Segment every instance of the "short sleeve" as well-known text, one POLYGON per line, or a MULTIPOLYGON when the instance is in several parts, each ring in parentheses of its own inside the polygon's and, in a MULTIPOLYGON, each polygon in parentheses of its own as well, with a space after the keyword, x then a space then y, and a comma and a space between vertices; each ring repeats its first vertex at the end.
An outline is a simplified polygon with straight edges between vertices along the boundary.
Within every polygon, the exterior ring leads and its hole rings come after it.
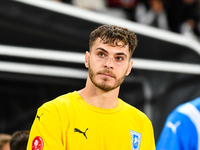
POLYGON ((27 150, 64 150, 64 139, 62 130, 63 130, 60 116, 59 115, 59 111, 55 104, 53 103, 46 103, 38 109, 35 119, 31 128, 27 148, 27 150))

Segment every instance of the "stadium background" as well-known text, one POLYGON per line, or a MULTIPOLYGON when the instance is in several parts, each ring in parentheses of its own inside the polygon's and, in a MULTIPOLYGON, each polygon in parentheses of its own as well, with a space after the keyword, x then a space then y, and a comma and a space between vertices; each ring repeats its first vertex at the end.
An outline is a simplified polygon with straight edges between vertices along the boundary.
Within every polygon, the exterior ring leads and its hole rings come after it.
POLYGON ((101 24, 113 24, 126 27, 137 34, 139 43, 133 57, 135 63, 131 73, 125 80, 121 88, 120 97, 125 101, 146 113, 152 121, 154 128, 156 141, 158 137, 168 114, 179 104, 190 100, 200 96, 200 44, 180 35, 131 22, 126 20, 109 17, 104 15, 73 7, 65 4, 65 6, 57 3, 48 2, 33 3, 29 2, 11 1, 0 1, 0 101, 0 132, 8 133, 12 134, 15 130, 26 130, 30 128, 36 113, 37 108, 45 102, 53 99, 58 96, 84 87, 87 71, 84 65, 84 55, 88 48, 89 33, 101 24), (144 66, 140 65, 144 62, 144 66))

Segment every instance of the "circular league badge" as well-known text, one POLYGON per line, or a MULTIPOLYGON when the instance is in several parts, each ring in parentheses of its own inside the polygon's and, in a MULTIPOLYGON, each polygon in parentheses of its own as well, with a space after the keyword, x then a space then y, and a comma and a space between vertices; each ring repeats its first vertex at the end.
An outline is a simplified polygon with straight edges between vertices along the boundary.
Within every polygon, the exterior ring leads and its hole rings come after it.
POLYGON ((42 138, 38 136, 37 136, 33 139, 32 144, 32 150, 42 150, 44 145, 42 138))

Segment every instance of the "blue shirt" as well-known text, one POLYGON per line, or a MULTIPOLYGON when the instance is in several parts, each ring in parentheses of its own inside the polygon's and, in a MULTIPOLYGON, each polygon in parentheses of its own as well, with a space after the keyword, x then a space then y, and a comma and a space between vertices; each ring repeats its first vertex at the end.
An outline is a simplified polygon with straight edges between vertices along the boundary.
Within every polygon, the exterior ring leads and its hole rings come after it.
POLYGON ((156 150, 200 150, 200 97, 196 98, 196 99, 186 103, 180 105, 169 114, 159 138, 156 146, 156 150))

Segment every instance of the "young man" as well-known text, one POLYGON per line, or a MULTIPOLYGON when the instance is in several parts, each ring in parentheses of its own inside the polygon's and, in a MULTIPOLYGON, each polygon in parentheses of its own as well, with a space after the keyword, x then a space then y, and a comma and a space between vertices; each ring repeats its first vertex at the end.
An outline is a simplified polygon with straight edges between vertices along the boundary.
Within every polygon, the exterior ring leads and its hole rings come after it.
POLYGON ((125 78, 130 72, 133 64, 131 58, 137 44, 136 35, 125 28, 111 25, 103 25, 92 32, 90 36, 90 51, 86 52, 85 61, 85 65, 89 71, 85 88, 61 96, 52 101, 46 103, 39 108, 35 119, 31 129, 27 150, 107 150, 154 150, 155 148, 154 135, 152 125, 150 121, 145 114, 119 99, 118 97, 120 86, 125 78))

